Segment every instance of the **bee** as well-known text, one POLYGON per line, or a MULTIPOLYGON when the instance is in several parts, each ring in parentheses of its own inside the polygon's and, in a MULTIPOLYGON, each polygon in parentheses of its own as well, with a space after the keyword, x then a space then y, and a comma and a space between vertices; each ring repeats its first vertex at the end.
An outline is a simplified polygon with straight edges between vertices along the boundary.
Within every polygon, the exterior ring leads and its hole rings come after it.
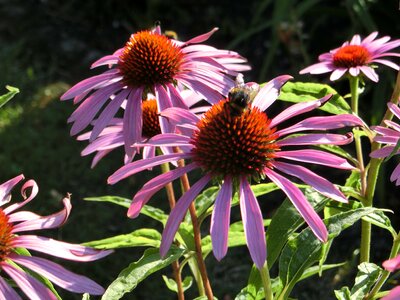
POLYGON ((259 90, 258 84, 254 83, 249 83, 245 84, 244 82, 243 75, 239 73, 236 78, 236 85, 229 91, 228 96, 228 100, 226 103, 228 106, 232 115, 235 116, 239 116, 249 108, 252 102, 257 94, 259 90))

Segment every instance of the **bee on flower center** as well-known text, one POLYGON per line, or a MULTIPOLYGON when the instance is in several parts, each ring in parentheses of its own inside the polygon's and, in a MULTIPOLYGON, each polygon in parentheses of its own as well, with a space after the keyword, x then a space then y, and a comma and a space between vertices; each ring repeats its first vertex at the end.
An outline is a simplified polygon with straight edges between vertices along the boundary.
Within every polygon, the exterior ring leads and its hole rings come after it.
POLYGON ((249 109, 252 102, 257 94, 259 90, 258 84, 244 84, 243 74, 238 74, 236 80, 236 85, 229 91, 228 96, 228 101, 225 103, 230 111, 231 115, 236 117, 239 116, 248 109, 249 109))

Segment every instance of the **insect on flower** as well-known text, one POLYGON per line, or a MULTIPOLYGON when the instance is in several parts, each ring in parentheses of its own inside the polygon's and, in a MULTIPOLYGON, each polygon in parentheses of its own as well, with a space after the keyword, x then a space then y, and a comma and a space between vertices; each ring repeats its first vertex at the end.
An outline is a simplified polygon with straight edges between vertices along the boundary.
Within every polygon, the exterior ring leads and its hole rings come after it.
POLYGON ((229 91, 228 98, 226 105, 228 105, 232 115, 235 116, 239 116, 250 107, 250 105, 259 91, 259 84, 251 82, 246 84, 244 82, 243 76, 240 72, 236 78, 236 85, 229 91))

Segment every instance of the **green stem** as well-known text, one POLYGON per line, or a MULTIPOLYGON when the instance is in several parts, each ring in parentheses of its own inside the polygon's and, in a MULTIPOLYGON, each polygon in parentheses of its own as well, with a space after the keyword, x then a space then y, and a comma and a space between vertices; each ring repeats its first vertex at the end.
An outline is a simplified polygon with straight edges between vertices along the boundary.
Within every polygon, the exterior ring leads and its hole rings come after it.
MULTIPOLYGON (((365 195, 365 199, 364 203, 363 203, 365 207, 371 207, 373 204, 373 199, 375 191, 378 176, 382 159, 378 158, 371 158, 369 165, 365 195)), ((361 240, 360 261, 365 262, 369 261, 369 256, 371 236, 371 224, 363 220, 362 221, 362 231, 361 240)), ((395 87, 391 97, 390 102, 397 104, 400 96, 400 71, 397 76, 395 87)), ((380 126, 386 126, 384 122, 386 120, 390 120, 393 118, 393 114, 388 108, 385 114, 381 121, 380 126)), ((381 146, 378 142, 373 142, 371 146, 371 152, 379 149, 381 146)))
MULTIPOLYGON (((368 180, 367 185, 365 205, 368 206, 372 206, 373 202, 373 198, 379 172, 380 166, 383 160, 378 158, 371 158, 370 165, 368 175, 368 180)), ((385 270, 380 278, 369 295, 367 299, 372 299, 379 291, 391 273, 385 270)), ((400 70, 397 76, 395 87, 391 97, 390 102, 397 104, 400 96, 400 70)), ((389 259, 394 258, 397 254, 399 250, 400 246, 400 232, 394 240, 389 259)), ((386 126, 384 122, 386 120, 390 120, 393 118, 393 114, 388 108, 379 126, 386 126)), ((380 144, 376 142, 373 142, 371 148, 371 152, 380 148, 380 144)))
MULTIPOLYGON (((391 272, 386 270, 384 270, 381 276, 370 293, 368 295, 366 299, 366 300, 371 299, 373 299, 374 295, 378 293, 383 285, 385 283, 389 276, 391 272)), ((395 257, 398 253, 400 248, 400 231, 399 233, 395 240, 394 241, 390 254, 389 259, 391 259, 395 257)))
POLYGON ((259 269, 263 286, 264 287, 265 299, 266 300, 272 300, 274 299, 272 291, 272 287, 269 272, 267 262, 265 262, 264 266, 260 269, 259 269))
MULTIPOLYGON (((371 224, 367 221, 362 220, 361 229, 361 237, 360 262, 368 262, 370 254, 371 232, 371 224)), ((360 135, 355 134, 354 140, 355 142, 356 154, 358 162, 358 166, 360 171, 361 187, 360 193, 363 198, 366 192, 367 186, 367 179, 365 170, 361 139, 360 135)), ((350 76, 349 79, 350 84, 351 100, 351 108, 354 114, 358 115, 358 103, 359 95, 358 91, 359 83, 359 77, 350 76)))

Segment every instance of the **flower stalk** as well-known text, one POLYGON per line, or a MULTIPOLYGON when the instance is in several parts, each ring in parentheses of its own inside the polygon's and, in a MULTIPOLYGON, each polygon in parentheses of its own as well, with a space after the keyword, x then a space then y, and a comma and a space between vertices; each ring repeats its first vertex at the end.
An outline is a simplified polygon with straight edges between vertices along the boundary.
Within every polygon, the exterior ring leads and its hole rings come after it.
MULTIPOLYGON (((185 299, 184 294, 180 269, 180 265, 178 259, 171 264, 172 265, 173 273, 177 287, 178 300, 183 300, 185 299)), ((176 203, 175 196, 172 183, 168 183, 165 187, 170 208, 172 210, 176 203)), ((164 173, 169 172, 170 170, 168 163, 166 163, 161 165, 161 172, 164 173)))
MULTIPOLYGON (((201 276, 205 293, 208 299, 209 300, 214 300, 213 292, 209 281, 205 264, 204 259, 202 254, 201 241, 201 235, 200 228, 198 220, 194 203, 192 202, 189 208, 193 229, 194 236, 194 240, 196 256, 198 266, 201 276)), ((190 184, 186 173, 181 178, 182 189, 185 194, 190 188, 190 184)), ((184 160, 178 160, 178 167, 184 167, 185 163, 184 160)), ((174 148, 175 152, 177 152, 180 150, 178 148, 174 148)))
MULTIPOLYGON (((366 187, 365 196, 364 206, 369 207, 373 206, 373 198, 375 191, 378 176, 379 172, 380 166, 383 160, 380 158, 371 158, 369 165, 367 177, 367 183, 366 187)), ((361 242, 360 261, 365 262, 369 261, 370 248, 371 238, 371 223, 362 220, 362 237, 361 242)), ((400 71, 398 73, 395 86, 390 101, 392 103, 397 103, 399 99, 400 95, 400 71)), ((380 124, 382 126, 386 126, 384 122, 386 120, 390 120, 393 118, 393 114, 388 108, 380 124)), ((377 150, 382 146, 377 142, 373 142, 371 146, 371 152, 377 150)))
POLYGON ((265 262, 264 266, 260 269, 259 269, 263 286, 264 287, 265 299, 266 300, 272 300, 274 299, 272 291, 272 287, 269 272, 267 262, 265 262))

